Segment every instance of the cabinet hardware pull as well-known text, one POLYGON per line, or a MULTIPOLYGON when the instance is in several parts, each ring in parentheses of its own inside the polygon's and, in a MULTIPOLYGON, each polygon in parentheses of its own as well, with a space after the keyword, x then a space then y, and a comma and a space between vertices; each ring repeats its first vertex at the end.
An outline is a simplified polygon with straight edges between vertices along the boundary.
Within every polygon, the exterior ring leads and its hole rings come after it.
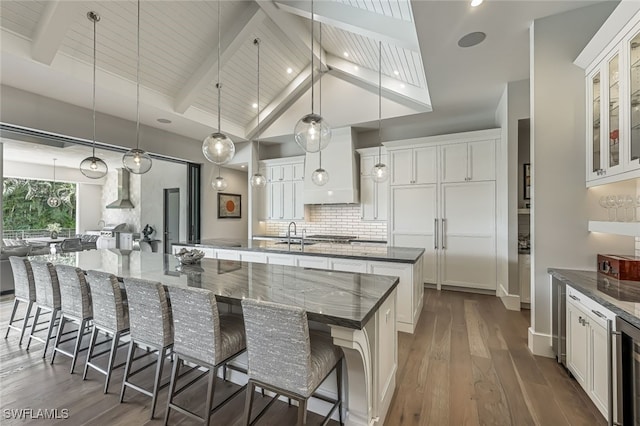
POLYGON ((446 219, 444 218, 442 219, 441 220, 442 226, 442 230, 440 238, 441 238, 441 245, 442 249, 446 249, 445 242, 445 229, 446 219))
POLYGON ((577 301, 579 301, 581 300, 577 297, 573 295, 569 295, 570 298, 577 301))
POLYGON ((438 250, 438 220, 436 217, 434 220, 434 249, 438 250))
POLYGON ((599 317, 602 318, 606 319, 606 316, 600 312, 595 310, 592 310, 593 313, 599 317))

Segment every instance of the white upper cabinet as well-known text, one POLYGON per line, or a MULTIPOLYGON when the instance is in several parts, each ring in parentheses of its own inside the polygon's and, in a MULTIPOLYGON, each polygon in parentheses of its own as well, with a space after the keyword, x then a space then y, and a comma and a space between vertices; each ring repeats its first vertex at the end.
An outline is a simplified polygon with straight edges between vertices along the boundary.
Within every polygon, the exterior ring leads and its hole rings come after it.
POLYGON ((429 147, 411 148, 393 151, 390 154, 391 177, 390 182, 391 185, 404 185, 434 183, 437 181, 437 147, 433 146, 427 146, 429 147))
POLYGON ((586 186, 598 185, 640 177, 640 10, 630 14, 625 8, 636 7, 630 2, 621 2, 619 6, 596 34, 574 63, 585 69, 586 99, 586 186))
POLYGON ((300 220, 304 219, 303 191, 304 186, 304 157, 294 157, 269 160, 265 160, 260 163, 260 170, 267 178, 268 182, 265 188, 261 190, 258 197, 260 208, 260 217, 264 219, 275 220, 300 220))
POLYGON ((377 148, 366 148, 357 150, 360 155, 360 190, 361 212, 361 219, 369 221, 386 221, 387 219, 389 181, 380 183, 373 181, 371 172, 374 165, 380 161, 390 167, 386 150, 383 150, 380 159, 377 148))
POLYGON ((459 143, 442 146, 440 151, 442 160, 441 177, 441 182, 487 181, 496 179, 495 172, 495 141, 492 140, 459 143))

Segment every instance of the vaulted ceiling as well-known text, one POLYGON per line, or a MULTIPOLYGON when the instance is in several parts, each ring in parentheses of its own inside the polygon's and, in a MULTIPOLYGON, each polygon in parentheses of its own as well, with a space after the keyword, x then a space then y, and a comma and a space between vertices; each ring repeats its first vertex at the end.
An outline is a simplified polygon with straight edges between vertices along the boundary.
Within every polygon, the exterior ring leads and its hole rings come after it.
MULTIPOLYGON (((382 41, 383 116, 390 123, 402 124, 443 120, 459 120, 464 116, 492 117, 506 82, 529 78, 528 30, 531 20, 594 3, 590 1, 487 1, 478 8, 471 8, 468 1, 384 0, 315 0, 315 19, 322 23, 322 44, 319 48, 319 25, 315 29, 315 64, 323 73, 323 105, 338 125, 369 125, 377 119, 378 64, 377 41, 382 41), (485 31, 488 37, 481 45, 463 50, 456 44, 459 38, 472 31, 485 31)), ((98 11, 102 19, 97 26, 97 86, 96 105, 97 111, 135 121, 136 99, 136 59, 137 1, 1 0, 0 8, 2 84, 91 109, 93 37, 92 24, 86 17, 87 11, 98 11)), ((286 116, 309 108, 311 77, 310 0, 236 0, 221 2, 221 32, 222 130, 243 141, 256 135, 258 110, 267 138, 287 140, 297 119, 286 116), (256 49, 252 40, 261 39, 261 91, 258 109, 256 88, 256 49)), ((142 0, 140 18, 140 111, 142 123, 200 140, 217 127, 217 1, 164 1, 142 0), (157 119, 172 120, 169 125, 157 119)))

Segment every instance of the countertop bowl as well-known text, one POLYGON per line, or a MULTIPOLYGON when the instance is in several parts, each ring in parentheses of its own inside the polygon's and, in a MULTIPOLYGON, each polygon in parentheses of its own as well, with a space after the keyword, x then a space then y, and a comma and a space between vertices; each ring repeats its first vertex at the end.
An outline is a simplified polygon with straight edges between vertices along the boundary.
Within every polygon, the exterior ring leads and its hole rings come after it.
POLYGON ((194 249, 191 250, 183 249, 175 254, 176 259, 183 265, 191 265, 199 263, 204 256, 204 252, 200 250, 194 249))

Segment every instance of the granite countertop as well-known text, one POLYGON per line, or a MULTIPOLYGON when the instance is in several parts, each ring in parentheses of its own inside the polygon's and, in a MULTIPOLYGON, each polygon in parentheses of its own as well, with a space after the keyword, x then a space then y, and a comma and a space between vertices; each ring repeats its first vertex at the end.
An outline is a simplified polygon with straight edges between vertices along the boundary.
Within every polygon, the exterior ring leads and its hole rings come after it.
POLYGON ((299 244, 292 244, 290 251, 287 244, 279 244, 274 240, 239 240, 217 239, 208 239, 196 241, 174 243, 176 245, 247 251, 266 252, 339 258, 415 264, 425 252, 420 248, 409 248, 381 245, 355 245, 339 243, 320 242, 304 246, 304 252, 299 244))
POLYGON ((121 279, 131 277, 159 281, 168 287, 170 292, 171 286, 185 286, 209 289, 214 292, 219 301, 239 306, 243 298, 251 298, 270 301, 304 308, 310 320, 349 328, 362 329, 379 307, 393 291, 399 282, 398 277, 329 271, 286 266, 211 259, 202 259, 199 265, 181 266, 174 256, 158 253, 109 249, 54 255, 32 256, 30 260, 72 265, 84 270, 96 270, 114 274, 121 279))
MULTIPOLYGON (((259 234, 253 236, 253 240, 275 240, 279 241, 282 240, 286 240, 287 236, 285 235, 265 235, 259 234)), ((349 242, 358 243, 386 244, 388 242, 385 240, 381 240, 361 238, 353 238, 348 240, 349 242)), ((305 236, 305 241, 324 241, 326 240, 314 238, 312 234, 311 236, 305 236)), ((300 240, 301 236, 297 235, 293 235, 291 240, 300 240)))
POLYGON ((553 268, 549 268, 548 271, 551 275, 587 296, 608 309, 618 316, 635 326, 640 329, 640 282, 624 281, 617 281, 595 271, 576 270, 572 270, 553 268))

